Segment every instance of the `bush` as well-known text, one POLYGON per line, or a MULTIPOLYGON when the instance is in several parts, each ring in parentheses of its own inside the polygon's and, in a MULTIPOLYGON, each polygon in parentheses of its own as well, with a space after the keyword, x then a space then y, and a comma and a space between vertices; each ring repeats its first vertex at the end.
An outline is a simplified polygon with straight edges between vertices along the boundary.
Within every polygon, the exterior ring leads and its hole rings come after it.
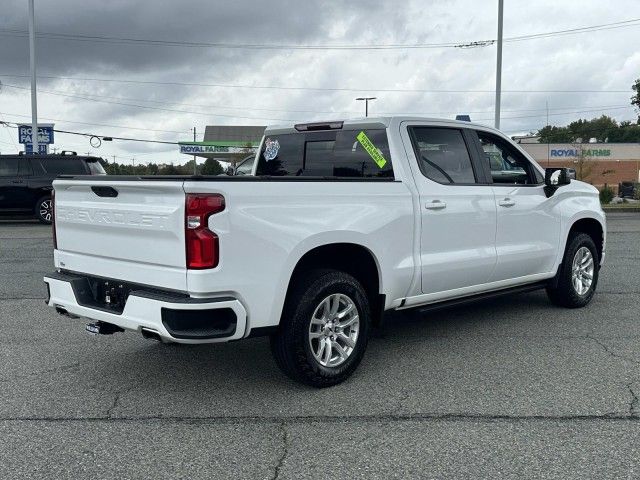
POLYGON ((599 194, 601 204, 609 204, 615 196, 614 191, 613 189, 606 184, 605 184, 599 194))

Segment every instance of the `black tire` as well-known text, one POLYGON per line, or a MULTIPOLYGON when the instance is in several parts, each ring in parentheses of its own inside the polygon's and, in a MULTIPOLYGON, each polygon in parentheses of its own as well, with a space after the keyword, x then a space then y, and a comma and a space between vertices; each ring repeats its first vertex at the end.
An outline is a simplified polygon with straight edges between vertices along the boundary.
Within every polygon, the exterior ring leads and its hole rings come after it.
POLYGON ((41 223, 50 225, 52 222, 52 216, 53 212, 52 207, 52 201, 50 196, 46 196, 41 198, 36 202, 35 213, 36 217, 41 223))
POLYGON ((571 235, 568 240, 563 260, 560 266, 556 277, 550 286, 546 289, 549 299, 556 305, 568 308, 578 308, 586 306, 592 299, 597 286, 599 271, 599 258, 597 249, 592 237, 584 233, 578 232, 571 235), (586 292, 580 294, 573 285, 572 278, 572 272, 573 262, 577 252, 584 247, 590 251, 593 261, 593 276, 591 284, 586 292))
POLYGON ((371 313, 368 297, 361 283, 350 275, 340 271, 323 269, 311 271, 293 287, 286 301, 278 332, 271 336, 271 349, 277 364, 282 371, 293 380, 318 388, 329 387, 343 382, 355 371, 363 356, 367 346, 371 323, 371 313), (355 305, 359 321, 359 328, 355 345, 349 356, 339 366, 323 366, 315 357, 310 344, 309 335, 312 316, 323 300, 333 294, 341 294, 347 296, 355 305))

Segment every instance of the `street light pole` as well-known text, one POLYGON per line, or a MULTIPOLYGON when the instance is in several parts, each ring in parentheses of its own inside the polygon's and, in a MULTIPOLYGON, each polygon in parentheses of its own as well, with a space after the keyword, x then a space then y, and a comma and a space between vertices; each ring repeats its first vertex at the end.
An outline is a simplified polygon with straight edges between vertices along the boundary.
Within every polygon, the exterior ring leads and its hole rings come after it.
POLYGON ((378 97, 359 97, 355 99, 357 100, 355 101, 364 101, 365 103, 365 117, 368 117, 368 104, 370 100, 374 100, 378 97))
POLYGON ((495 110, 495 118, 494 125, 496 129, 500 129, 500 119, 501 97, 501 84, 502 62, 503 27, 503 0, 498 0, 499 7, 498 14, 498 28, 497 51, 496 74, 495 110))
POLYGON ((37 105, 36 82, 36 71, 35 48, 35 17, 34 0, 29 0, 29 36, 30 58, 31 84, 31 96, 32 118, 32 127, 31 136, 33 153, 39 153, 38 135, 37 116, 37 105))
MULTIPOLYGON (((194 176, 197 175, 197 166, 196 155, 193 156, 194 166, 194 176)), ((193 141, 196 142, 196 128, 194 125, 193 130, 193 141)))

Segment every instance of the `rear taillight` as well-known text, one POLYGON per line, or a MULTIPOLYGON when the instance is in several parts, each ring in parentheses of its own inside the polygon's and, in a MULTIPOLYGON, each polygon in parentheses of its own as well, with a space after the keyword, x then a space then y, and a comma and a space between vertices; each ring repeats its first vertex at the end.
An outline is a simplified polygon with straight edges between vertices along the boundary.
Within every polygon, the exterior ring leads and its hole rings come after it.
POLYGON ((55 221, 55 190, 52 190, 51 195, 51 214, 52 230, 52 234, 53 244, 54 250, 57 249, 56 222, 55 221))
POLYGON ((218 194, 186 194, 185 222, 186 264, 187 269, 204 269, 217 267, 219 260, 219 245, 218 236, 208 228, 208 218, 213 214, 223 211, 225 207, 225 201, 223 196, 218 194))

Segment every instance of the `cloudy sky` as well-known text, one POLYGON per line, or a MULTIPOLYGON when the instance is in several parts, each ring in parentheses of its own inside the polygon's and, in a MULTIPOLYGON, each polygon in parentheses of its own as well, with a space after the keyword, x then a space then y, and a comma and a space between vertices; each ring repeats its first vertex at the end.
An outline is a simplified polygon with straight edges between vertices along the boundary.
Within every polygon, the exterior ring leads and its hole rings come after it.
MULTIPOLYGON (((37 55, 39 121, 56 123, 56 128, 105 135, 167 141, 191 140, 190 129, 195 126, 201 136, 206 124, 260 125, 363 116, 364 107, 353 99, 364 94, 379 97, 370 107, 370 115, 411 114, 452 118, 458 113, 469 113, 474 121, 493 124, 496 45, 461 49, 452 45, 496 39, 497 0, 313 1, 257 0, 160 2, 156 1, 36 0, 37 55), (376 45, 377 49, 343 48, 376 45)), ((536 130, 546 124, 546 105, 551 125, 564 125, 575 119, 608 114, 619 120, 634 120, 638 117, 629 104, 632 82, 640 76, 640 1, 618 0, 615 5, 599 0, 505 0, 502 129, 511 134, 536 130), (581 33, 518 40, 514 37, 634 20, 638 21, 581 33)), ((30 122, 27 1, 3 0, 0 16, 0 121, 30 122)), ((182 163, 189 159, 171 145, 117 141, 93 149, 85 137, 57 133, 55 147, 125 161, 182 163)), ((0 152, 16 152, 17 130, 1 127, 0 152)))

